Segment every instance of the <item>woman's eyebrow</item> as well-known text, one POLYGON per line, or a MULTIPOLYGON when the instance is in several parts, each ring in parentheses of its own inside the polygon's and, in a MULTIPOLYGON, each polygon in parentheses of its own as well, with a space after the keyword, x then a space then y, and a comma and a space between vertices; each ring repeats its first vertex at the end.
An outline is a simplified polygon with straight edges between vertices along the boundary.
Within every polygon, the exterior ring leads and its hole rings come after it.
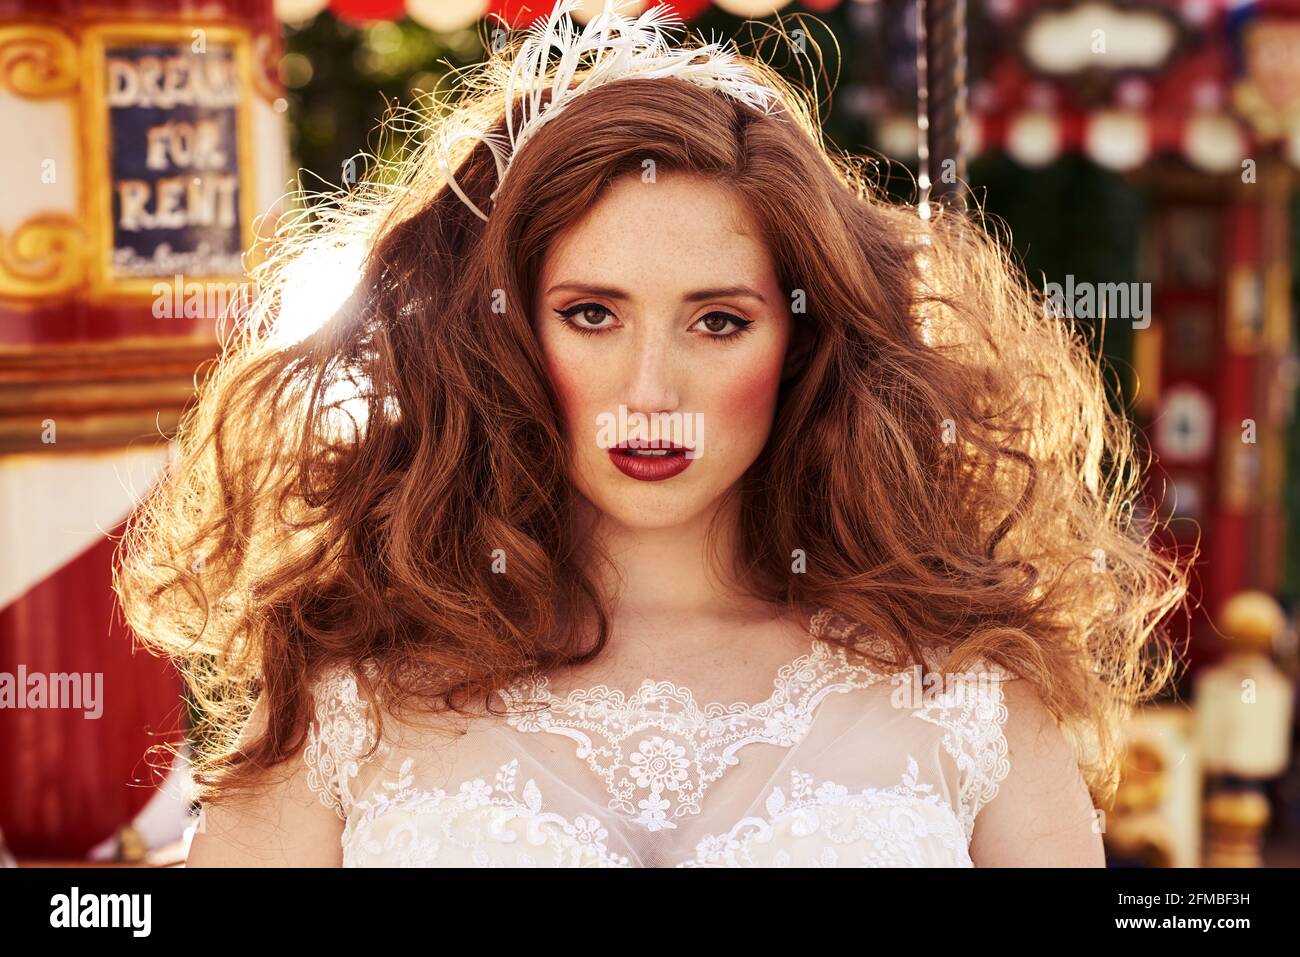
MULTIPOLYGON (((748 285, 740 284, 696 290, 683 296, 684 301, 695 302, 718 298, 737 297, 746 297, 755 299, 760 302, 766 304, 766 299, 759 291, 748 285)), ((592 295, 596 295, 615 300, 627 300, 632 297, 625 291, 615 287, 573 282, 567 282, 552 286, 548 292, 569 291, 592 295)))

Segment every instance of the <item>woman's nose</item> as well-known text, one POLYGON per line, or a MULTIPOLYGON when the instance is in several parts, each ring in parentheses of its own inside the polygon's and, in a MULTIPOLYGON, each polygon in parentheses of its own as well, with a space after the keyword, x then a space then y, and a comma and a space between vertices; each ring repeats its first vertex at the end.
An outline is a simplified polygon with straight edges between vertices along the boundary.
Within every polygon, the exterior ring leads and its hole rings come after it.
POLYGON ((628 363, 624 401, 630 410, 646 413, 673 410, 678 406, 679 397, 676 379, 679 373, 676 352, 668 335, 657 332, 637 337, 628 363))

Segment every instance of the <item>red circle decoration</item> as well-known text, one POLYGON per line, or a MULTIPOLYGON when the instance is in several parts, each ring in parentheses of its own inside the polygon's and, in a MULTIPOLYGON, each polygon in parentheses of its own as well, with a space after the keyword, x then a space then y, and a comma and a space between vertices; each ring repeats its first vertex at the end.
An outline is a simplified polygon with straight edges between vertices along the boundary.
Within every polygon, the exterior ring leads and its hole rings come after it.
MULTIPOLYGON (((341 20, 353 25, 362 25, 372 21, 401 19, 406 13, 406 0, 329 0, 329 10, 341 20)), ((556 0, 492 0, 486 15, 505 22, 512 29, 526 28, 545 17, 553 10, 556 0)), ((689 22, 707 10, 712 4, 712 0, 655 0, 652 4, 668 7, 682 20, 689 22)), ((827 11, 838 6, 842 0, 802 0, 803 6, 812 11, 827 11)))
MULTIPOLYGON (((524 28, 543 18, 550 13, 554 5, 554 0, 493 0, 489 12, 502 19, 513 29, 524 28)), ((688 21, 698 16, 711 6, 712 0, 660 0, 648 5, 662 5, 670 8, 684 21, 688 21)))
POLYGON ((662 5, 670 7, 684 21, 689 21, 700 15, 712 5, 712 0, 663 0, 662 5))
POLYGON ((405 13, 405 0, 331 0, 329 9, 338 18, 354 25, 359 25, 371 21, 400 19, 405 13))
MULTIPOLYGON (((374 21, 399 19, 405 15, 406 0, 329 0, 329 10, 338 18, 353 25, 361 25, 374 21)), ((512 30, 525 28, 542 19, 552 11, 556 0, 491 0, 487 15, 506 22, 512 30)), ((669 7, 681 20, 689 22, 705 12, 712 4, 712 0, 656 0, 651 4, 669 7)), ((801 0, 801 5, 811 12, 827 12, 839 6, 843 0, 801 0)))
POLYGON ((553 6, 550 0, 493 0, 490 9, 490 14, 506 23, 509 28, 516 29, 527 27, 549 12, 553 6))

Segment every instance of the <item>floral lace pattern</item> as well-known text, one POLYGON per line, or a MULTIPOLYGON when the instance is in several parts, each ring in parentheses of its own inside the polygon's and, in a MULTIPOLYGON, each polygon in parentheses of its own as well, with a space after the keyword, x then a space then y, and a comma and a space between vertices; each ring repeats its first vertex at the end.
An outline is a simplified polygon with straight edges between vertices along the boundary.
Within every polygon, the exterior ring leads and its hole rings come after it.
POLYGON ((796 769, 791 771, 791 794, 788 799, 781 788, 774 788, 765 803, 767 818, 748 817, 738 822, 729 832, 699 841, 694 861, 681 863, 678 867, 846 866, 845 857, 852 856, 847 866, 885 867, 924 866, 933 861, 924 854, 927 841, 938 842, 956 863, 970 867, 966 840, 953 810, 929 785, 918 780, 918 763, 909 756, 908 769, 900 784, 887 788, 865 788, 855 793, 830 780, 817 783, 812 775, 796 769), (793 839, 811 838, 820 832, 824 839, 820 851, 811 860, 799 861, 791 853, 796 841, 776 842, 777 837, 788 834, 793 839), (775 845, 775 851, 762 858, 755 851, 775 845))
MULTIPOLYGON (((344 822, 342 842, 344 866, 649 867, 807 866, 971 866, 968 848, 977 812, 994 796, 1010 769, 1003 726, 1008 718, 999 680, 961 684, 961 693, 937 695, 892 724, 898 708, 876 691, 869 700, 888 712, 878 727, 890 729, 877 741, 842 732, 851 713, 843 710, 808 741, 819 704, 829 695, 868 688, 894 675, 821 636, 850 637, 835 620, 822 613, 813 618, 811 650, 778 670, 770 697, 756 704, 698 704, 688 688, 649 679, 630 695, 598 685, 557 698, 542 679, 518 682, 499 693, 508 705, 504 728, 493 728, 493 743, 484 772, 446 775, 453 783, 439 788, 420 778, 430 754, 404 750, 358 791, 354 783, 375 741, 375 722, 354 675, 343 666, 325 671, 314 686, 315 714, 304 753, 308 785, 344 822), (742 760, 741 750, 760 741, 791 751, 790 759, 752 795, 731 819, 715 799, 712 822, 701 815, 708 786, 742 760), (577 768, 594 772, 590 790, 511 741, 507 727, 528 736, 542 731, 576 743, 577 768), (523 771, 523 759, 562 785, 545 800, 537 779, 523 771), (913 719, 939 730, 920 736, 907 730, 913 719), (541 712, 517 711, 539 697, 547 705, 541 712), (948 755, 956 772, 939 767, 936 755, 948 755), (871 780, 891 766, 900 777, 871 780)), ((870 638, 876 659, 891 661, 891 646, 870 638)), ((380 740, 374 754, 391 756, 396 749, 380 740)), ((993 667, 994 679, 1015 677, 993 667)))
POLYGON ((453 794, 443 789, 421 790, 414 787, 413 758, 403 761, 397 780, 383 782, 383 791, 359 805, 361 816, 348 822, 343 837, 345 867, 359 863, 365 858, 377 858, 394 866, 427 866, 441 859, 448 851, 459 849, 474 866, 499 866, 630 867, 630 859, 610 851, 605 843, 610 832, 591 814, 577 815, 572 821, 543 809, 540 789, 530 777, 519 794, 517 790, 518 759, 512 759, 498 768, 492 786, 480 778, 461 783, 453 794), (396 818, 398 823, 383 827, 386 816, 396 818))
MULTIPOLYGON (((375 720, 368 714, 368 705, 359 695, 355 676, 342 668, 335 667, 326 671, 314 685, 315 721, 309 725, 304 760, 308 768, 307 785, 318 794, 321 802, 346 821, 354 802, 349 785, 360 771, 360 760, 376 740, 375 720)), ((379 743, 379 753, 388 752, 387 742, 379 743)))
MULTIPOLYGON (((479 778, 460 784, 456 791, 415 789, 408 758, 395 781, 384 782, 384 792, 358 805, 362 813, 347 824, 343 838, 345 866, 357 866, 374 859, 390 866, 425 866, 448 862, 451 852, 468 867, 633 867, 632 859, 608 847, 609 831, 595 815, 581 813, 571 820, 544 809, 541 791, 531 777, 519 792, 517 758, 500 766, 491 785, 479 778)), ((901 783, 888 789, 867 788, 857 792, 797 769, 791 771, 790 796, 777 786, 765 800, 766 817, 747 816, 726 833, 707 836, 697 843, 694 857, 674 867, 881 867, 933 865, 936 859, 959 866, 972 867, 960 823, 947 803, 926 783, 919 781, 917 763, 912 758, 901 783)))
POLYGON ((976 817, 980 809, 993 799, 1010 769, 1004 728, 1008 715, 1001 683, 1014 677, 1008 672, 988 662, 982 662, 979 673, 936 696, 932 703, 913 712, 914 717, 943 728, 942 745, 957 765, 961 780, 957 812, 968 842, 972 836, 976 817))
POLYGON ((770 697, 757 704, 742 703, 698 705, 690 691, 669 681, 645 680, 631 696, 602 684, 574 691, 561 699, 549 691, 545 676, 515 684, 499 692, 509 710, 505 721, 521 732, 550 732, 568 737, 577 743, 577 754, 603 782, 611 797, 608 808, 628 815, 649 831, 677 828, 678 817, 698 814, 706 788, 738 761, 737 751, 749 744, 761 741, 789 749, 805 736, 818 703, 830 693, 868 687, 883 678, 881 673, 847 657, 844 649, 814 637, 812 650, 779 670, 770 697), (546 710, 520 713, 522 703, 541 698, 546 710))

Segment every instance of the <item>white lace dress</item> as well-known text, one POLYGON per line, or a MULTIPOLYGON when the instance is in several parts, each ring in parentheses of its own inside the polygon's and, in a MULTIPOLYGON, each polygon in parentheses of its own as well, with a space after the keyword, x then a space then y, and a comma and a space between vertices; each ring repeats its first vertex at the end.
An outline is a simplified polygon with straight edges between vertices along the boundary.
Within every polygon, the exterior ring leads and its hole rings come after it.
POLYGON ((315 714, 304 754, 312 790, 343 820, 343 866, 650 867, 820 867, 973 866, 968 850, 977 814, 996 794, 1008 771, 1002 682, 1015 676, 987 663, 934 684, 912 669, 892 674, 822 637, 843 625, 826 610, 812 618, 810 650, 778 671, 769 697, 759 703, 699 704, 686 687, 647 679, 630 697, 601 685, 557 697, 538 676, 497 692, 508 716, 471 718, 467 734, 436 739, 385 716, 384 739, 371 757, 362 759, 375 737, 373 714, 350 670, 327 670, 314 686, 315 714))

